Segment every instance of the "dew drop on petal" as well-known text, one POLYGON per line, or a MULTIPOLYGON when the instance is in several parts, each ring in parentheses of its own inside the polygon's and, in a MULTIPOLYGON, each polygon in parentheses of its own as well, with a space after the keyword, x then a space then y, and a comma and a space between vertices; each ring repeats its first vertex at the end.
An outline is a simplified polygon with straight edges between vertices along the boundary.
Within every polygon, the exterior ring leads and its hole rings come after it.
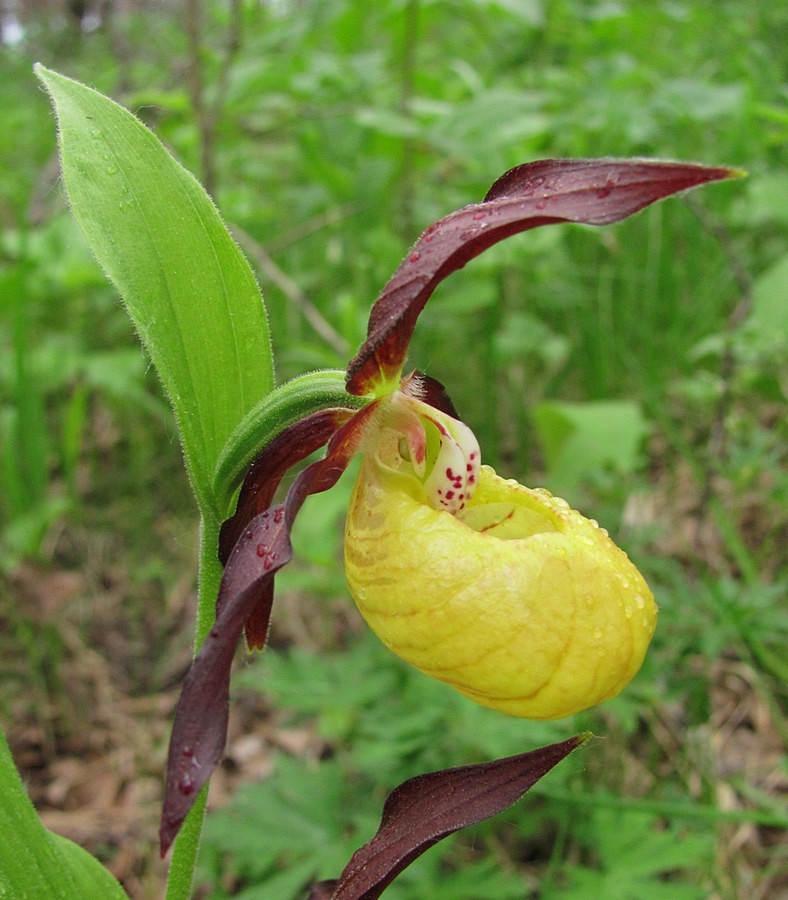
POLYGON ((184 773, 180 778, 177 785, 178 789, 183 795, 187 796, 193 792, 195 787, 194 780, 190 774, 184 773))

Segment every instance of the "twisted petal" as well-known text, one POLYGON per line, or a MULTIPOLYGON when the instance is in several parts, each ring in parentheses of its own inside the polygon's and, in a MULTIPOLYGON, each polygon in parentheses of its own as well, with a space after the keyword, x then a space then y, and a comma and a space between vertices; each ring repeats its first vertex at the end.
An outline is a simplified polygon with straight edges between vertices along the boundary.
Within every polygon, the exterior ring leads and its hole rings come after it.
POLYGON ((345 547, 346 572, 351 593, 368 624, 391 650, 426 673, 447 683, 478 703, 517 716, 539 719, 558 718, 590 707, 616 695, 637 674, 654 630, 657 610, 651 592, 639 572, 603 529, 545 491, 529 489, 501 478, 489 467, 481 467, 478 487, 464 510, 455 516, 430 504, 418 480, 395 478, 367 455, 355 487, 347 521, 345 547))
POLYGON ((493 245, 517 233, 545 225, 568 221, 603 226, 623 219, 663 197, 713 181, 742 175, 740 171, 658 160, 616 159, 555 159, 529 163, 510 170, 494 183, 482 202, 464 207, 434 223, 419 238, 381 293, 371 311, 366 341, 347 368, 347 391, 358 396, 386 393, 398 381, 417 319, 436 287, 449 275, 493 245))

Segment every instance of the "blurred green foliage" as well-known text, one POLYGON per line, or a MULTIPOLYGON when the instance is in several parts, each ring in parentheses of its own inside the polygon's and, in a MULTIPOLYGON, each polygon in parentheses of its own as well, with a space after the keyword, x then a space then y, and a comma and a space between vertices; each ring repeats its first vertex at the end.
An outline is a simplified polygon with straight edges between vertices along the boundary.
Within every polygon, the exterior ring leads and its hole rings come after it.
MULTIPOLYGON (((324 652, 273 652, 249 667, 249 681, 322 736, 328 761, 278 757, 274 777, 240 792, 229 809, 209 819, 202 872, 214 895, 294 897, 310 877, 336 875, 346 854, 374 831, 376 808, 397 781, 423 770, 528 748, 588 726, 610 737, 580 761, 558 769, 520 809, 430 852, 388 890, 392 897, 738 896, 741 871, 726 850, 731 827, 720 797, 764 828, 778 815, 765 791, 740 772, 718 771, 705 755, 719 723, 720 672, 733 667, 779 725, 785 667, 786 399, 788 392, 788 197, 785 8, 772 2, 643 0, 445 0, 213 2, 203 4, 131 3, 79 21, 56 5, 5 30, 0 65, 0 568, 9 574, 24 558, 53 559, 62 523, 97 522, 95 509, 127 503, 119 516, 139 557, 159 551, 150 521, 164 509, 190 510, 167 409, 115 298, 76 233, 57 184, 52 115, 30 72, 33 59, 94 85, 136 111, 208 187, 260 277, 269 310, 279 381, 318 366, 342 366, 363 338, 369 306, 421 229, 446 212, 479 198, 502 170, 526 160, 555 156, 648 155, 743 167, 751 178, 664 203, 614 228, 555 227, 509 240, 446 281, 424 313, 412 347, 412 363, 445 383, 492 465, 526 483, 554 487, 616 534, 647 573, 662 609, 657 637, 642 674, 624 696, 573 723, 525 724, 475 709, 393 661, 367 636, 340 653, 328 628, 324 652)), ((287 621, 287 596, 346 597, 338 559, 347 477, 335 492, 308 501, 294 541, 301 564, 283 573, 277 615, 287 621)), ((773 877, 776 861, 752 863, 750 895, 773 877)))

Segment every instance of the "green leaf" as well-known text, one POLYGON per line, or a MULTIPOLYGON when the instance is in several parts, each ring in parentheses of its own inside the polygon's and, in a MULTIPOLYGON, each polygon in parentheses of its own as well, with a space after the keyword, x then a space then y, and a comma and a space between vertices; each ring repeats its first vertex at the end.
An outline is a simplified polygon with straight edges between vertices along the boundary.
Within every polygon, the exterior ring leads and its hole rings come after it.
POLYGON ((79 897, 88 900, 111 900, 127 896, 117 881, 101 864, 81 847, 45 828, 28 797, 15 766, 4 734, 0 730, 0 898, 62 898, 68 900, 79 897))
POLYGON ((544 891, 545 900, 584 900, 588 897, 604 897, 608 900, 627 900, 643 897, 655 900, 700 900, 709 894, 698 882, 697 871, 711 871, 714 857, 714 839, 711 831, 693 831, 668 821, 667 825, 640 810, 628 811, 598 809, 584 822, 589 846, 593 846, 598 868, 569 864, 562 870, 562 887, 544 891))
POLYGON ((785 299, 788 294, 788 254, 784 254, 766 271, 759 276, 754 285, 752 320, 758 329, 773 337, 788 337, 788 317, 786 316, 785 299))
POLYGON ((534 421, 552 479, 564 486, 574 486, 590 473, 607 468, 622 472, 630 472, 637 466, 642 443, 647 433, 647 425, 638 404, 630 401, 602 401, 580 403, 558 402, 544 402, 534 409, 534 421))
POLYGON ((273 387, 274 379, 266 312, 254 276, 205 191, 166 151, 155 136, 127 110, 88 87, 38 65, 35 71, 53 98, 58 121, 63 176, 74 213, 95 256, 118 289, 171 400, 179 426, 187 467, 201 508, 215 510, 212 481, 216 464, 229 436, 248 411, 273 387))

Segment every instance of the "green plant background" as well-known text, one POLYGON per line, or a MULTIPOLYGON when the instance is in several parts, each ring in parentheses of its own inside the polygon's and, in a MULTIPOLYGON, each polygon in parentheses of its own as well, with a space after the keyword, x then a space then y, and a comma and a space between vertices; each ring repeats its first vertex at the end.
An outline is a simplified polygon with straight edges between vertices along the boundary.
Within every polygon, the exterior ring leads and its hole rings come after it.
POLYGON ((643 567, 662 607, 659 629, 645 668, 622 697, 574 720, 544 725, 509 720, 474 708, 391 659, 362 628, 349 604, 340 569, 341 519, 351 481, 307 502, 296 532, 297 563, 280 576, 271 652, 240 664, 229 756, 207 826, 200 870, 206 896, 297 897, 309 878, 335 876, 348 855, 372 833, 385 791, 418 771, 527 749, 587 727, 606 737, 554 772, 527 800, 501 818, 432 850, 388 890, 391 897, 759 897, 778 890, 783 864, 776 837, 784 675, 787 333, 786 13, 773 2, 580 2, 284 0, 276 3, 138 4, 77 20, 64 3, 4 28, 0 67, 0 659, 2 721, 37 805, 113 868, 133 897, 158 897, 161 875, 151 839, 172 698, 189 657, 197 538, 194 511, 167 404, 115 295, 83 244, 58 187, 51 111, 30 70, 35 59, 97 87, 138 113, 210 191, 258 275, 267 304, 279 381, 321 366, 341 367, 362 340, 369 306, 420 230, 441 214, 478 198, 503 169, 527 159, 571 155, 649 155, 741 166, 751 178, 661 205, 612 229, 562 227, 513 238, 450 278, 425 311, 412 347, 411 362, 443 381, 493 464, 505 475, 552 488, 604 524, 643 567), (76 815, 92 798, 64 776, 69 759, 120 771, 118 785, 136 785, 140 817, 119 834, 98 814, 90 829, 76 815))

